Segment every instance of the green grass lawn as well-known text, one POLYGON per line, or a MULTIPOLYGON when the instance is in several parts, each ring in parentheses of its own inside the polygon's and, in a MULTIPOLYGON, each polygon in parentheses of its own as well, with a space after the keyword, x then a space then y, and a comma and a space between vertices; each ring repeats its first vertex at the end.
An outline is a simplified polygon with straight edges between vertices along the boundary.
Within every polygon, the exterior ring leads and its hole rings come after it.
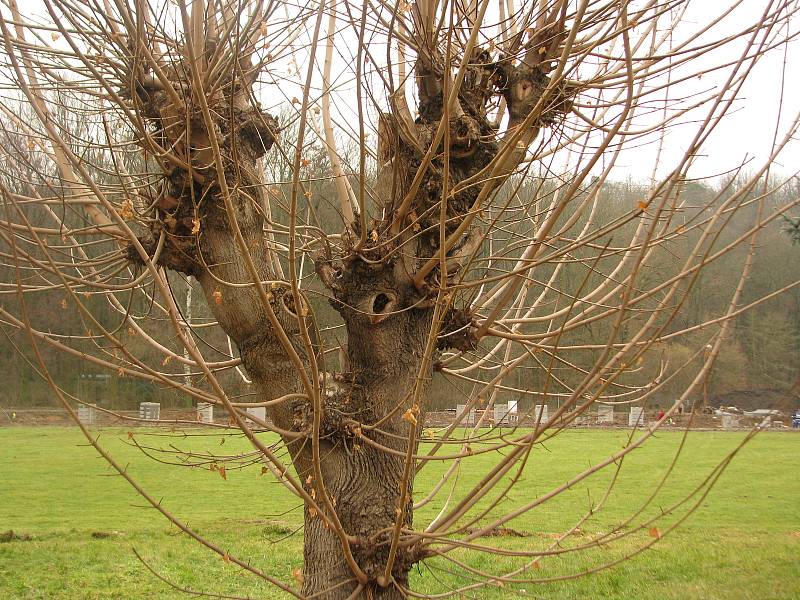
MULTIPOLYGON (((172 598, 185 597, 152 575, 133 553, 135 548, 153 569, 176 584, 196 590, 261 598, 283 598, 280 593, 195 543, 150 507, 88 447, 76 428, 0 428, 0 532, 11 530, 24 538, 0 542, 0 598, 172 598)), ((736 456, 702 506, 677 529, 631 560, 579 579, 553 583, 529 583, 480 589, 464 596, 475 598, 521 597, 557 599, 597 598, 652 599, 772 599, 800 597, 800 483, 797 469, 800 434, 763 432, 736 456)), ((226 479, 206 469, 166 465, 130 446, 126 429, 99 429, 100 440, 163 505, 213 542, 271 575, 292 581, 292 570, 302 566, 302 513, 299 503, 255 464, 242 469, 228 463, 226 479)), ((621 540, 587 551, 542 559, 541 568, 525 571, 528 578, 543 579, 569 575, 613 561, 655 540, 654 533, 637 525, 661 513, 695 489, 744 434, 702 431, 690 434, 680 460, 661 491, 632 524, 619 527, 647 499, 663 476, 681 440, 681 432, 664 432, 627 457, 613 491, 602 506, 563 547, 585 544, 613 527, 626 534, 621 540)), ((548 491, 626 444, 628 431, 569 431, 534 450, 521 482, 501 506, 505 512, 548 491)), ((606 469, 509 524, 527 537, 485 537, 481 543, 514 549, 544 549, 602 499, 612 474, 606 469)), ((165 437, 138 429, 135 438, 143 444, 233 455, 248 449, 244 440, 219 434, 165 437)), ((412 580, 416 590, 436 592, 472 581, 470 575, 441 558, 416 568, 412 580)), ((498 573, 516 566, 516 559, 457 552, 456 557, 481 570, 498 573)), ((497 457, 477 454, 462 468, 457 485, 461 491, 476 483, 497 457)), ((437 462, 425 468, 417 479, 417 490, 429 489, 445 469, 437 462)), ((429 504, 415 513, 416 524, 428 522, 441 510, 443 500, 429 504)), ((659 532, 664 532, 691 507, 688 502, 658 521, 659 532)), ((160 460, 175 461, 175 455, 160 454, 160 460)))

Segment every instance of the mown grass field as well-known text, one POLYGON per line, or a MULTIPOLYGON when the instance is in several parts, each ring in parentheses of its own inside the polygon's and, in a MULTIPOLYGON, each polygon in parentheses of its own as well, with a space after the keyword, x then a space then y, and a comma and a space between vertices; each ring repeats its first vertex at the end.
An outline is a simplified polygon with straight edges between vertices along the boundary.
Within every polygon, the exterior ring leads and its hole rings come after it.
MULTIPOLYGON (((271 599, 286 597, 188 539, 151 508, 86 445, 77 428, 0 428, 0 532, 12 530, 23 539, 0 542, 0 598, 179 598, 184 596, 152 575, 133 553, 135 548, 153 569, 178 585, 201 591, 271 599)), ((486 588, 465 594, 471 598, 642 599, 787 599, 800 597, 800 434, 767 432, 759 435, 738 454, 701 506, 678 528, 626 563, 576 580, 486 588)), ((302 566, 302 512, 297 502, 256 465, 239 470, 228 464, 227 479, 205 469, 169 466, 153 460, 130 446, 126 429, 99 429, 100 440, 164 506, 221 547, 270 574, 291 581, 292 570, 302 566)), ((541 568, 526 570, 527 578, 544 579, 568 575, 612 561, 656 540, 649 525, 638 529, 636 525, 663 512, 695 489, 744 436, 738 433, 698 432, 690 434, 677 464, 662 489, 633 523, 622 527, 623 539, 588 551, 542 559, 541 568)), ((629 431, 568 431, 533 452, 522 481, 502 505, 505 511, 543 494, 626 444, 629 431)), ((564 547, 589 543, 639 509, 662 478, 682 438, 680 432, 664 432, 627 457, 613 491, 599 510, 564 547)), ((481 542, 509 548, 546 548, 603 498, 613 472, 606 469, 510 524, 527 537, 486 537, 481 542)), ((202 430, 189 437, 161 438, 137 429, 136 437, 141 443, 231 454, 247 448, 242 440, 202 430)), ((417 568, 412 581, 417 590, 432 592, 471 582, 471 576, 440 558, 417 568)), ((473 456, 459 475, 458 489, 466 489, 477 481, 497 456, 473 456)), ((493 572, 516 565, 513 559, 473 555, 459 551, 456 557, 476 568, 493 572)), ((442 464, 432 464, 417 478, 417 489, 429 489, 444 471, 442 464)), ((657 522, 659 534, 685 515, 698 495, 657 522)), ((431 521, 442 505, 435 501, 416 512, 416 523, 431 521)))

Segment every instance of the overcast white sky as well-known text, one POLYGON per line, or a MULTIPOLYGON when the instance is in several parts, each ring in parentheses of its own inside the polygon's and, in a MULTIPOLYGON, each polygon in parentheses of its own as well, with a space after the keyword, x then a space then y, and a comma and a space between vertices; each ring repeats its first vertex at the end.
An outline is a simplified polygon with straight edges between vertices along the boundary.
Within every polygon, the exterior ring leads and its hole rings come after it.
MULTIPOLYGON (((759 61, 731 111, 719 125, 705 147, 705 154, 696 160, 689 175, 698 177, 722 173, 735 168, 747 159, 751 161, 749 170, 755 169, 769 154, 775 132, 776 119, 781 118, 780 137, 800 109, 800 80, 796 77, 800 64, 797 46, 796 42, 787 45, 785 86, 783 92, 783 114, 779 115, 781 88, 781 73, 784 68, 784 48, 779 48, 759 61)), ((658 136, 653 136, 649 144, 635 143, 620 156, 612 177, 649 180, 656 157, 658 136)), ((696 130, 691 121, 705 118, 708 109, 702 107, 680 119, 687 124, 669 130, 665 137, 657 174, 662 175, 670 171, 685 150, 696 130)), ((341 80, 350 80, 341 89, 338 98, 341 109, 340 123, 353 129, 355 120, 355 98, 352 81, 353 62, 356 50, 353 41, 344 36, 337 40, 339 72, 346 71, 341 80)), ((769 0, 743 0, 740 6, 707 37, 716 39, 757 22, 769 0)), ((705 23, 718 17, 719 7, 730 3, 695 0, 675 34, 676 42, 687 32, 696 30, 699 23, 705 23)), ((674 89, 674 96, 685 96, 708 91, 722 83, 727 75, 725 71, 687 82, 674 89)), ((281 102, 286 106, 289 100, 300 93, 300 88, 283 83, 279 85, 268 85, 263 88, 265 105, 281 102)), ((782 173, 789 174, 800 168, 800 144, 793 142, 778 161, 777 166, 782 173)), ((743 45, 739 42, 728 46, 725 50, 709 53, 701 59, 708 65, 737 59, 743 45)), ((26 16, 45 14, 41 0, 23 0, 18 3, 26 16)), ((306 67, 301 50, 297 63, 303 71, 306 67)), ((647 116, 639 123, 647 125, 647 116)))
MULTIPOLYGON (((731 171, 747 161, 746 170, 756 170, 770 154, 777 120, 780 116, 779 140, 800 110, 800 81, 793 74, 800 70, 797 41, 775 49, 757 63, 736 101, 704 147, 706 151, 695 159, 689 176, 706 177, 731 171), (786 59, 782 111, 780 115, 781 82, 786 59)), ((668 129, 662 148, 657 173, 660 177, 671 171, 690 143, 697 129, 696 122, 705 119, 709 107, 701 107, 680 118, 683 125, 668 129)), ((644 181, 650 180, 658 149, 658 133, 649 137, 650 143, 639 140, 631 141, 631 147, 619 157, 612 175, 616 179, 632 178, 644 181)), ((339 120, 345 127, 354 128, 356 123, 355 100, 352 82, 356 48, 355 40, 344 35, 337 39, 336 50, 341 80, 348 81, 339 90, 338 102, 342 115, 339 120)), ((692 41, 696 45, 737 33, 758 22, 769 0, 743 0, 737 8, 707 34, 692 41)), ((719 16, 720 6, 727 6, 729 2, 713 2, 694 0, 674 35, 676 44, 719 16)), ((707 95, 720 88, 731 70, 726 69, 684 82, 670 91, 670 98, 690 97, 695 101, 697 93, 707 95)), ((727 45, 724 49, 706 53, 689 67, 693 73, 710 66, 738 59, 744 47, 744 38, 727 45)), ((775 167, 786 175, 800 168, 800 145, 795 142, 788 147, 775 167)), ((281 86, 271 90, 270 98, 290 97, 300 94, 300 89, 281 86)), ((639 127, 649 125, 658 114, 650 117, 643 115, 638 122, 639 127)), ((302 52, 297 62, 305 69, 302 52)), ((375 53, 380 57, 386 51, 382 48, 375 53)))
MULTIPOLYGON (((780 117, 778 140, 782 138, 800 110, 800 80, 796 75, 800 66, 797 41, 769 53, 757 63, 732 108, 714 132, 705 146, 705 154, 697 160, 690 174, 700 176, 727 171, 749 159, 750 171, 763 163, 770 154, 777 122, 780 117), (783 78, 783 99, 781 112, 781 94, 783 78), (786 77, 782 78, 785 60, 786 77)), ((677 161, 689 144, 694 128, 687 126, 667 134, 663 155, 661 174, 677 161)), ((734 31, 757 21, 766 3, 759 0, 746 0, 723 25, 727 31, 734 31)), ((619 163, 619 174, 629 173, 636 177, 642 168, 650 168, 655 157, 655 148, 650 147, 627 153, 619 163)), ((776 168, 787 175, 800 169, 800 144, 792 142, 776 163, 776 168)), ((718 15, 718 7, 725 2, 695 2, 687 20, 705 23, 718 15)), ((739 58, 743 44, 732 44, 728 49, 706 56, 708 65, 739 58)), ((708 76, 694 83, 698 91, 721 84, 728 71, 712 76, 708 76)), ((705 109, 699 109, 692 117, 699 118, 705 115, 705 109)))

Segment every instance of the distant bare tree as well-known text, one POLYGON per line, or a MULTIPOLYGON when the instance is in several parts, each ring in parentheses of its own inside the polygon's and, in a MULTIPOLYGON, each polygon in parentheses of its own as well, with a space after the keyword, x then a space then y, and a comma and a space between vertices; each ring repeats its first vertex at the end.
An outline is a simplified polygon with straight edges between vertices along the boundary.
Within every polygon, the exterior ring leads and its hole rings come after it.
MULTIPOLYGON (((328 2, 43 0, 40 17, 21 13, 14 0, 3 6, 3 128, 22 143, 4 145, 2 239, 3 289, 18 302, 0 307, 2 323, 28 333, 40 370, 73 416, 74 400, 50 374, 39 348, 55 347, 116 374, 157 383, 225 410, 276 478, 305 503, 302 591, 226 553, 164 510, 85 429, 89 440, 146 499, 197 540, 294 596, 320 599, 434 597, 409 589, 409 570, 429 557, 444 557, 471 577, 444 595, 466 593, 489 584, 541 581, 532 571, 544 557, 604 545, 630 535, 623 527, 570 548, 561 545, 592 512, 547 548, 509 552, 483 538, 607 466, 614 466, 698 394, 736 316, 781 290, 741 303, 762 229, 795 207, 799 199, 772 205, 769 167, 797 130, 797 117, 784 114, 771 153, 734 195, 721 195, 696 212, 686 188, 689 170, 709 148, 708 137, 727 116, 756 62, 772 49, 781 52, 796 34, 796 1, 767 1, 738 29, 723 15, 698 22, 689 1, 561 0, 478 2, 328 2), (581 417, 597 402, 644 405, 678 376, 689 382, 660 421, 617 452, 548 493, 504 503, 539 444, 581 417), (673 326, 701 270, 741 246, 748 249, 735 286, 718 315, 694 326, 673 326), (618 214, 608 210, 600 191, 619 160, 642 146, 654 156, 641 176, 651 182, 647 192, 618 214), (463 382, 465 409, 448 428, 426 429, 427 395, 435 376, 463 382), (38 292, 55 289, 83 323, 84 336, 46 330, 30 318, 38 292), (485 418, 463 428, 472 408, 492 408, 503 395, 521 399, 528 425, 499 431, 485 418), (187 319, 175 272, 195 279, 215 322, 187 319), (468 494, 452 497, 452 483, 477 455, 497 458, 468 494), (516 566, 482 570, 464 563, 453 550, 507 554, 516 566), (683 336, 695 343, 680 364, 659 359, 657 344, 683 336), (232 398, 220 377, 235 367, 251 382, 255 398, 232 398), (647 267, 689 236, 692 251, 673 258, 671 274, 654 276, 647 267), (415 489, 415 474, 437 460, 448 468, 434 490, 415 489), (742 208, 754 209, 750 227, 720 245, 727 222, 742 208), (413 509, 435 501, 443 508, 431 523, 414 523, 413 509), (231 352, 205 344, 204 332, 216 330, 232 341, 231 352), (674 131, 689 131, 683 155, 669 163, 674 131), (289 457, 266 442, 260 431, 277 432, 289 457), (328 299, 341 319, 321 318, 320 294, 328 299), (269 419, 246 418, 247 407, 266 406, 269 419), (117 316, 114 321, 97 316, 100 296, 117 316), (555 399, 559 406, 544 420, 535 408, 555 399), (262 103, 283 104, 285 118, 279 121, 262 103), (125 340, 150 347, 146 356, 125 340)), ((688 501, 663 509, 690 512, 719 474, 716 470, 688 501)), ((656 526, 639 511, 626 523, 638 529, 656 526)))

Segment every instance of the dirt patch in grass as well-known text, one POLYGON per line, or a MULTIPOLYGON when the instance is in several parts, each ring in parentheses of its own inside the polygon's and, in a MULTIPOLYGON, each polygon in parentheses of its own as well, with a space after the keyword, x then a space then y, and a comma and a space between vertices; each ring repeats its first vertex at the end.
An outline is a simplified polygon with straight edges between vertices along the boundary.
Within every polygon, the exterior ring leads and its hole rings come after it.
POLYGON ((124 536, 124 532, 116 531, 93 531, 90 536, 95 539, 103 539, 120 537, 124 536))
POLYGON ((17 541, 29 541, 33 540, 33 536, 28 534, 18 533, 12 530, 8 530, 4 532, 0 532, 0 543, 7 543, 17 541))
MULTIPOLYGON (((504 527, 497 527, 485 533, 480 537, 518 537, 522 538, 531 537, 533 534, 529 532, 517 530, 512 528, 504 527)), ((470 535, 481 530, 474 528, 466 529, 466 533, 470 535)))

